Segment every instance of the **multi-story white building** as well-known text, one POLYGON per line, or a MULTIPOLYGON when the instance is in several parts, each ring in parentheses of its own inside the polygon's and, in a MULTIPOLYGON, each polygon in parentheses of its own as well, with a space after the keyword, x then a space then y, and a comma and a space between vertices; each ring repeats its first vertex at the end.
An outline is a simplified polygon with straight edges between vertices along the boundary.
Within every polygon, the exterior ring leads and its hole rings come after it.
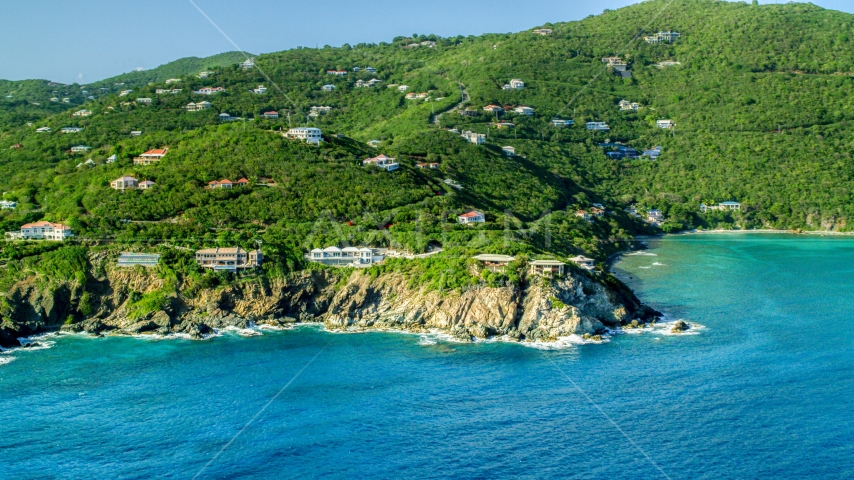
POLYGON ((255 65, 254 61, 254 57, 248 59, 240 64, 242 69, 244 69, 244 70, 253 68, 255 65))
POLYGON ((667 31, 659 31, 658 33, 648 36, 644 37, 645 41, 650 44, 672 43, 679 38, 681 34, 677 32, 667 31))
POLYGON ((486 135, 469 131, 464 131, 461 136, 470 142, 477 145, 481 145, 486 143, 486 135))
POLYGON ((474 210, 472 210, 458 216, 457 219, 458 223, 462 224, 483 223, 485 222, 485 217, 484 213, 474 210))
MULTIPOLYGON (((332 92, 333 91, 336 89, 336 86, 331 84, 327 84, 327 85, 322 86, 322 91, 328 92, 332 92)), ((361 82, 364 84, 360 79, 357 83, 361 82)))
POLYGON ((81 127, 65 127, 61 128, 61 133, 77 133, 83 130, 83 128, 81 127))
POLYGON ((148 165, 159 162, 163 158, 165 157, 168 152, 167 147, 162 149, 156 149, 147 151, 139 156, 133 159, 133 163, 136 165, 148 165))
POLYGON ((532 116, 535 112, 533 108, 526 106, 519 106, 514 109, 514 112, 528 116, 532 116))
POLYGON ((255 94, 260 94, 258 95, 264 94, 267 90, 267 88, 262 85, 259 85, 259 86, 251 91, 255 94))
POLYGON ((111 182, 111 188, 121 191, 129 189, 136 189, 138 186, 138 180, 131 176, 123 176, 111 182))
POLYGON ((365 247, 350 247, 340 248, 335 246, 331 246, 324 249, 313 249, 308 256, 310 261, 332 266, 368 267, 374 264, 382 261, 384 257, 379 250, 365 247))
POLYGON ((204 249, 196 251, 195 256, 197 263, 202 267, 222 271, 236 271, 242 269, 249 269, 261 267, 263 257, 260 250, 247 251, 239 247, 229 247, 221 248, 216 248, 204 249))
POLYGON ((197 103, 191 102, 184 107, 184 109, 190 112, 206 110, 212 107, 212 103, 205 101, 197 103))
POLYGON ((604 122, 587 122, 586 125, 587 129, 593 131, 606 131, 610 130, 609 126, 604 122))
POLYGON ((310 143, 319 144, 322 140, 322 132, 320 128, 306 127, 290 128, 285 135, 288 138, 302 140, 310 143))
POLYGON ((655 125, 659 128, 667 129, 671 128, 675 125, 673 121, 668 119, 664 119, 666 120, 657 120, 655 125))
POLYGON ((700 211, 704 213, 709 211, 720 210, 724 211, 729 210, 741 210, 740 202, 730 201, 726 201, 720 203, 716 205, 710 205, 700 204, 700 211))
POLYGON ((9 232, 7 235, 13 239, 32 240, 41 240, 62 241, 73 236, 73 233, 69 226, 63 224, 44 221, 39 221, 32 223, 28 223, 22 226, 20 232, 9 232))

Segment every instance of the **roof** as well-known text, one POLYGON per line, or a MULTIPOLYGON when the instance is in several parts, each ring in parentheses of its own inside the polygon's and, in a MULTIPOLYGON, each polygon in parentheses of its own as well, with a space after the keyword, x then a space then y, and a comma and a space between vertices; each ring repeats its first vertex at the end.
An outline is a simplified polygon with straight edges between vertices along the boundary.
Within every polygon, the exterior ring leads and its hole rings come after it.
POLYGON ((202 253, 203 254, 208 254, 212 253, 221 254, 231 254, 246 253, 246 251, 240 247, 215 247, 217 248, 212 248, 197 250, 196 254, 202 253))
POLYGON ((155 149, 144 152, 141 156, 162 156, 166 154, 168 150, 169 149, 155 149))
POLYGON ((582 255, 578 255, 578 256, 570 258, 569 260, 575 263, 585 263, 594 261, 594 260, 588 257, 582 255))
POLYGON ((54 223, 46 221, 39 221, 25 224, 20 228, 46 227, 51 227, 59 229, 69 229, 69 226, 58 223, 54 223))
POLYGON ((246 178, 242 178, 240 179, 235 183, 247 183, 249 182, 246 178))
POLYGON ((459 215, 459 217, 470 218, 478 217, 479 216, 483 216, 483 213, 476 211, 471 211, 463 214, 459 215))
POLYGON ((531 265, 540 266, 560 266, 565 265, 565 263, 557 260, 536 260, 529 262, 531 265))
POLYGON ((334 246, 331 246, 326 248, 322 251, 326 252, 335 253, 343 251, 339 248, 334 246))
POLYGON ((134 177, 130 176, 123 176, 119 178, 114 181, 125 180, 131 180, 136 181, 136 179, 134 177))
POLYGON ((723 201, 725 202, 720 202, 720 205, 740 205, 740 203, 739 202, 731 201, 723 201))
POLYGON ((473 257, 471 257, 479 261, 488 262, 511 262, 515 260, 515 257, 506 255, 494 254, 481 254, 473 257))

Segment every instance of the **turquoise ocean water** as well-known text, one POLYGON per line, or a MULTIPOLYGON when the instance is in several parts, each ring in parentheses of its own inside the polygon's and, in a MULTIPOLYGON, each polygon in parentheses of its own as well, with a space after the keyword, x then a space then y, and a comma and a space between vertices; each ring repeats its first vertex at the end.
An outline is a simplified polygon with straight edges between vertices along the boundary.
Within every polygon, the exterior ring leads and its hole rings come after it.
POLYGON ((704 326, 690 335, 668 335, 666 330, 613 336, 608 342, 545 350, 504 343, 458 344, 411 335, 389 333, 329 334, 311 326, 246 338, 230 334, 204 341, 55 336, 49 349, 6 352, 0 360, 0 478, 192 478, 207 464, 198 478, 309 478, 313 477, 416 478, 853 478, 854 468, 854 239, 737 234, 670 237, 649 241, 651 255, 624 256, 616 270, 642 298, 668 315, 704 326))

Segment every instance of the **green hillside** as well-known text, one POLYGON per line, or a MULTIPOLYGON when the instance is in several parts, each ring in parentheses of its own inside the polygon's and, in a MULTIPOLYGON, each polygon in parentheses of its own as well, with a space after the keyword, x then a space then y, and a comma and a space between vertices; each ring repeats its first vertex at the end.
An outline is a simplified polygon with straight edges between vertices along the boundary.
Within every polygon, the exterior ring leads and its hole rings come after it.
MULTIPOLYGON (((269 271, 285 272, 304 267, 304 250, 333 243, 397 245, 419 253, 434 243, 455 251, 567 256, 582 252, 601 260, 622 248, 633 235, 657 230, 624 212, 631 205, 665 212, 664 230, 723 227, 849 230, 854 186, 854 75, 854 16, 806 4, 754 5, 706 0, 653 0, 576 22, 549 24, 550 36, 526 32, 450 38, 398 38, 389 43, 287 51, 258 56, 254 70, 237 66, 242 54, 225 54, 216 74, 200 80, 195 74, 213 60, 184 59, 148 72, 134 72, 105 82, 132 84, 133 93, 119 97, 117 87, 83 106, 92 116, 48 115, 29 126, 10 120, 0 132, 0 187, 19 208, 0 213, 4 231, 39 218, 70 223, 81 242, 166 243, 191 247, 239 244, 247 248, 262 239, 269 271), (621 142, 642 151, 658 144, 663 150, 659 159, 608 159, 603 142, 621 142), (317 148, 279 135, 290 126, 315 126, 323 129, 325 142, 317 148), (115 192, 108 182, 129 174, 157 182, 151 191, 115 192), (507 111, 500 118, 516 127, 497 129, 483 105, 534 107, 532 117, 507 111), (391 173, 360 165, 362 159, 382 153, 399 159, 401 169, 391 173), (131 158, 148 149, 169 147, 169 154, 156 166, 133 166, 131 158), (208 181, 244 178, 263 184, 226 191, 204 189, 208 181), (742 212, 700 214, 699 204, 739 200, 742 212), (471 208, 485 211, 488 222, 474 227, 456 225, 455 216, 471 208), (600 59, 621 55, 633 75, 628 79, 615 75, 600 59), (647 44, 642 35, 669 30, 682 34, 673 44, 647 44), (599 202, 611 213, 588 223, 573 213, 599 202), (485 145, 470 144, 449 128, 489 134, 485 145), (464 116, 452 108, 460 102, 463 85, 478 116, 464 116), (177 93, 157 94, 169 77, 181 77, 177 93), (186 112, 182 106, 205 100, 214 104, 210 111, 186 112), (590 132, 583 125, 590 121, 608 122, 610 132, 590 132), (641 104, 639 111, 621 111, 617 103, 623 99, 641 104), (225 91, 207 96, 192 93, 203 87, 223 87, 225 91), (501 89, 513 77, 524 80, 524 89, 501 89), (574 127, 553 127, 553 118, 574 119, 574 127), (310 117, 311 106, 331 106, 328 114, 310 117), (75 144, 93 147, 87 155, 68 153, 75 144), (356 88, 356 82, 381 79, 379 86, 356 88), (430 99, 407 100, 404 94, 426 92, 430 99), (663 118, 676 122, 673 130, 655 127, 663 118), (79 134, 59 133, 66 125, 84 128, 79 134), (502 146, 514 146, 518 156, 505 156, 502 146), (280 119, 262 119, 266 111, 278 111, 280 119), (423 162, 439 163, 438 169, 417 168, 423 162), (348 70, 347 76, 328 75, 327 70, 348 70), (220 112, 241 120, 221 122, 220 112), (153 98, 151 106, 138 103, 136 98, 153 98), (263 95, 251 92, 261 84, 268 89, 263 95), (449 186, 444 179, 460 182, 462 189, 449 186), (34 132, 45 125, 51 133, 34 132)), ((20 256, 20 246, 8 245, 6 257, 20 256)))

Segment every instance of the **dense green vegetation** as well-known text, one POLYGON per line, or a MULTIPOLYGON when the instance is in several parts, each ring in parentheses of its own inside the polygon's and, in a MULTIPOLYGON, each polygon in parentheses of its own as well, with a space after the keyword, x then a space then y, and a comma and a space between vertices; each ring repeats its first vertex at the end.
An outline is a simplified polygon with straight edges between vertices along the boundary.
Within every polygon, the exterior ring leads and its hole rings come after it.
MULTIPOLYGON (((555 32, 546 37, 527 32, 451 38, 396 38, 392 42, 317 49, 302 48, 256 57, 257 69, 244 70, 236 64, 244 55, 234 52, 217 59, 184 59, 151 71, 137 72, 98 83, 106 92, 83 105, 94 114, 85 118, 47 111, 31 117, 5 109, 0 144, 0 188, 19 208, 0 213, 0 224, 9 231, 37 218, 65 222, 73 227, 81 244, 114 243, 127 247, 240 245, 251 249, 261 240, 267 275, 274 276, 305 268, 304 251, 333 244, 392 246, 419 253, 439 244, 449 253, 418 262, 394 261, 376 269, 407 271, 415 283, 460 288, 472 281, 464 258, 476 252, 565 257, 581 252, 601 260, 624 247, 634 234, 656 230, 623 212, 629 205, 662 210, 668 219, 662 229, 757 227, 846 230, 853 213, 854 17, 807 4, 754 5, 706 0, 653 0, 579 21, 546 25, 555 32), (599 142, 622 142, 641 150, 660 144, 660 159, 610 160, 599 142), (507 111, 500 118, 516 126, 498 130, 480 107, 489 104, 535 107, 533 117, 507 111), (279 135, 290 126, 316 126, 324 130, 325 143, 312 147, 279 135), (157 182, 151 191, 115 192, 108 182, 126 174, 157 182), (362 159, 382 153, 398 158, 402 168, 391 173, 360 165, 362 159), (644 28, 682 33, 674 44, 649 45, 636 35, 644 28), (133 166, 132 158, 147 149, 169 147, 168 156, 155 166, 133 166), (698 205, 728 200, 742 202, 742 212, 700 214, 698 205), (600 58, 620 54, 628 63, 632 78, 615 77, 600 58), (231 190, 206 190, 207 181, 247 177, 252 185, 231 190), (458 226, 455 216, 471 208, 486 212, 487 224, 458 226), (488 134, 487 145, 475 146, 449 131, 449 127, 488 134), (573 213, 602 202, 610 214, 587 223, 573 213), (478 116, 463 116, 451 108, 460 102, 463 85, 478 116), (180 77, 178 94, 156 94, 169 77, 180 77), (211 110, 187 113, 181 107, 204 99, 214 104, 211 110), (589 132, 583 123, 594 120, 608 122, 611 132, 589 132), (396 86, 430 94, 428 100, 407 100, 396 86), (641 103, 639 112, 619 110, 621 98, 641 103), (525 81, 524 90, 502 90, 511 77, 525 81), (208 97, 192 91, 218 85, 226 90, 208 97), (314 118, 308 115, 312 106, 330 106, 331 112, 314 118), (552 118, 575 119, 576 126, 555 128, 552 118), (677 126, 669 131, 654 126, 658 119, 672 119, 677 126), (74 144, 93 147, 85 156, 67 152, 74 144), (374 88, 356 88, 357 80, 381 79, 374 88), (200 80, 195 74, 216 64, 217 74, 200 80), (224 112, 242 120, 222 123, 217 115, 224 112), (81 133, 59 133, 64 126, 82 126, 81 133), (416 168, 420 162, 438 162, 439 169, 416 168), (279 111, 278 120, 262 119, 262 112, 279 111), (518 155, 508 158, 500 147, 514 146, 518 155), (346 77, 326 74, 335 69, 348 70, 346 77), (260 84, 269 89, 261 96, 251 91, 260 84), (435 48, 408 44, 433 40, 435 48), (444 183, 445 178, 460 182, 461 190, 444 183), (143 97, 154 99, 150 106, 134 102, 143 97), (681 62, 668 68, 656 65, 663 61, 681 62), (119 97, 118 90, 132 87, 133 93, 119 97), (80 165, 91 157, 95 166, 80 165), (44 125, 53 132, 36 133, 44 125)), ((15 261, 41 252, 27 244, 4 248, 3 257, 15 261)), ((177 274, 196 277, 196 286, 222 280, 187 268, 177 274)), ((139 298, 146 309, 164 298, 139 298)), ((514 279, 482 278, 475 280, 497 283, 514 279)))

